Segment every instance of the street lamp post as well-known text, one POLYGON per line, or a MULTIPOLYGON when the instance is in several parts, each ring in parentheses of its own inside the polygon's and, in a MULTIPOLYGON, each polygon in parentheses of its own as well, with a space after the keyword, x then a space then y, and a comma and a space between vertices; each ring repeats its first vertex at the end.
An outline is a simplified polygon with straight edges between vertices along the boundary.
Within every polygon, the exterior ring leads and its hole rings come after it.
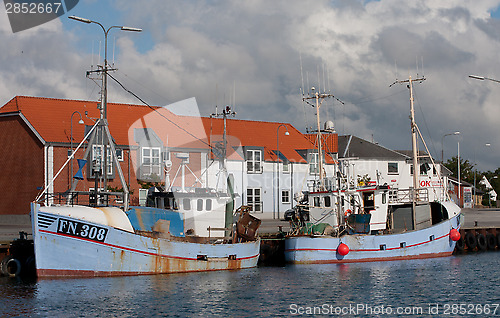
POLYGON ((279 173, 280 171, 280 161, 279 142, 279 131, 280 127, 285 127, 286 130, 285 135, 286 136, 290 135, 287 127, 285 124, 280 124, 277 128, 277 201, 277 217, 279 221, 280 201, 281 201, 279 181, 280 177, 279 173))
POLYGON ((103 73, 102 74, 102 79, 103 85, 101 93, 101 100, 100 119, 101 133, 103 137, 103 164, 102 168, 103 176, 103 187, 106 191, 107 185, 107 169, 108 165, 107 160, 107 143, 110 141, 104 142, 104 128, 107 124, 107 75, 108 71, 113 69, 108 68, 107 57, 107 37, 110 30, 117 28, 121 30, 126 31, 141 32, 143 29, 123 26, 112 26, 106 29, 101 23, 88 19, 74 16, 70 16, 69 18, 77 21, 89 24, 92 23, 96 24, 100 26, 104 33, 105 44, 104 47, 104 64, 102 68, 99 72, 103 73))
POLYGON ((79 119, 78 124, 84 124, 84 122, 81 113, 78 111, 74 111, 71 116, 70 119, 70 147, 71 151, 70 155, 73 157, 71 157, 70 171, 69 180, 70 178, 70 186, 71 184, 71 179, 73 175, 73 158, 74 160, 73 151, 73 117, 76 113, 77 114, 80 116, 80 121, 79 119))
POLYGON ((444 162, 444 139, 446 136, 455 135, 460 135, 460 133, 461 132, 457 131, 453 133, 449 133, 442 136, 442 143, 441 141, 442 146, 441 161, 443 164, 444 162))
MULTIPOLYGON (((473 197, 473 207, 475 207, 476 199, 476 178, 477 170, 476 163, 477 165, 476 159, 476 155, 477 149, 474 149, 474 180, 473 197)), ((490 143, 486 143, 485 146, 486 147, 490 147, 491 145, 490 143)))

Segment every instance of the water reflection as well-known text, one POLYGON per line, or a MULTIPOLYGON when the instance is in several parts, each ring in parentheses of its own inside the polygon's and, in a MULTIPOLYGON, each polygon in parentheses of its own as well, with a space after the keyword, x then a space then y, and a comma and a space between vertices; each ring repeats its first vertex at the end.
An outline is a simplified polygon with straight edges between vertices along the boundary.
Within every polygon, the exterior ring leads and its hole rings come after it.
POLYGON ((246 317, 265 316, 290 316, 290 305, 305 306, 346 306, 359 304, 393 306, 421 306, 426 308, 433 303, 500 303, 496 288, 500 283, 500 275, 496 270, 500 256, 500 252, 494 252, 437 259, 370 263, 310 265, 291 265, 284 267, 264 267, 245 270, 148 276, 82 279, 68 279, 29 281, 9 278, 0 278, 0 316, 81 317, 101 317, 172 316, 176 317, 195 316, 211 317, 230 316, 246 317))

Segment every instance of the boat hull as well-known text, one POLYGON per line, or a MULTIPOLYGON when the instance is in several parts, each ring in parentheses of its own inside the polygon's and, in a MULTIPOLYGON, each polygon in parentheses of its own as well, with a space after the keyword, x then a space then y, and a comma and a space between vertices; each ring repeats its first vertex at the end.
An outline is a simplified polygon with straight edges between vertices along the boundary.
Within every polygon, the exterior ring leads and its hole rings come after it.
POLYGON ((144 236, 120 229, 75 218, 39 211, 40 205, 32 203, 32 218, 36 265, 38 277, 80 277, 136 275, 238 269, 256 267, 259 256, 260 241, 231 244, 196 243, 144 236))
POLYGON ((449 233, 452 228, 459 229, 460 225, 460 215, 456 215, 450 219, 425 229, 398 234, 384 235, 346 235, 341 237, 321 236, 316 237, 306 236, 295 236, 287 237, 285 241, 285 260, 290 263, 339 263, 385 261, 440 257, 451 256, 455 247, 455 242, 450 239, 449 233), (348 255, 342 256, 337 252, 337 248, 342 242, 349 247, 348 255))

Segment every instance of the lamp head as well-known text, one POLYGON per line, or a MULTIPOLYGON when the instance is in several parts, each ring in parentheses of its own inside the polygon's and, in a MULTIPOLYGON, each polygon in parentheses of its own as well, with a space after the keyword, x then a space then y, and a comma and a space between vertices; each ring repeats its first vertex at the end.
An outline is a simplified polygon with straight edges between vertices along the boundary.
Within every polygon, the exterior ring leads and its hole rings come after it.
POLYGON ((81 22, 86 23, 88 24, 92 22, 92 21, 88 19, 75 16, 69 16, 68 18, 81 22))
POLYGON ((142 32, 142 29, 140 28, 136 28, 123 26, 122 25, 121 30, 128 31, 138 32, 142 32))

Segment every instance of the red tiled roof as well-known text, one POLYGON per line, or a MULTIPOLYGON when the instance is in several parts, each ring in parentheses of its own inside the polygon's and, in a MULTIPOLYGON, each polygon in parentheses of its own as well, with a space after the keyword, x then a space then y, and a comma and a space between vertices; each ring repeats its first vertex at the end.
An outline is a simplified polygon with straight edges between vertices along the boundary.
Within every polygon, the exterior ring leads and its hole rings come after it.
MULTIPOLYGON (((264 160, 269 161, 277 161, 277 144, 278 140, 277 135, 279 128, 279 152, 290 161, 295 162, 307 162, 296 150, 305 150, 314 148, 313 144, 299 131, 290 124, 286 123, 267 122, 231 119, 227 119, 227 124, 228 148, 232 148, 244 146, 264 147, 264 160), (287 130, 290 135, 284 135, 287 130)), ((223 119, 217 118, 205 118, 203 120, 206 132, 208 136, 214 135, 223 136, 223 119)), ((228 149, 228 154, 232 152, 231 149, 228 149)), ((221 136, 216 140, 222 140, 221 136)))
MULTIPOLYGON (((324 149, 326 153, 337 153, 338 151, 338 134, 334 133, 323 133, 321 136, 323 149, 324 149)), ((305 137, 309 139, 316 147, 317 141, 317 134, 305 134, 305 137)))
MULTIPOLYGON (((108 119, 110 131, 117 144, 122 145, 134 145, 134 128, 151 127, 167 146, 188 148, 208 149, 209 143, 218 140, 222 140, 223 128, 223 119, 201 117, 177 116, 163 107, 151 107, 139 105, 108 103, 108 119)), ((80 117, 76 111, 81 114, 86 125, 93 125, 93 121, 85 116, 86 110, 89 118, 99 118, 99 112, 96 101, 69 100, 21 96, 17 96, 0 108, 0 113, 21 112, 43 139, 48 142, 70 143, 71 128, 70 119, 73 113, 73 142, 78 143, 84 138, 84 128, 78 124, 80 117)), ((269 122, 227 119, 228 151, 229 159, 241 159, 242 154, 230 150, 243 146, 264 147, 264 160, 273 161, 277 159, 276 153, 277 147, 277 132, 279 127, 279 151, 289 160, 295 162, 305 162, 304 158, 295 150, 315 149, 314 142, 309 141, 307 137, 290 124, 269 122), (289 135, 284 135, 288 129, 289 135)))
MULTIPOLYGON (((97 108, 97 101, 91 101, 69 100, 22 96, 17 96, 0 108, 0 113, 17 112, 21 112, 46 142, 58 142, 69 143, 71 134, 71 125, 70 120, 73 113, 77 111, 81 114, 85 125, 94 125, 93 121, 85 116, 85 110, 90 118, 99 118, 100 111, 97 108)), ((108 103, 108 114, 110 131, 117 144, 124 145, 128 145, 128 129, 136 119, 146 115, 152 111, 149 108, 135 105, 108 103)), ((76 112, 73 116, 73 142, 79 142, 83 139, 85 129, 78 122, 80 117, 76 112)))

